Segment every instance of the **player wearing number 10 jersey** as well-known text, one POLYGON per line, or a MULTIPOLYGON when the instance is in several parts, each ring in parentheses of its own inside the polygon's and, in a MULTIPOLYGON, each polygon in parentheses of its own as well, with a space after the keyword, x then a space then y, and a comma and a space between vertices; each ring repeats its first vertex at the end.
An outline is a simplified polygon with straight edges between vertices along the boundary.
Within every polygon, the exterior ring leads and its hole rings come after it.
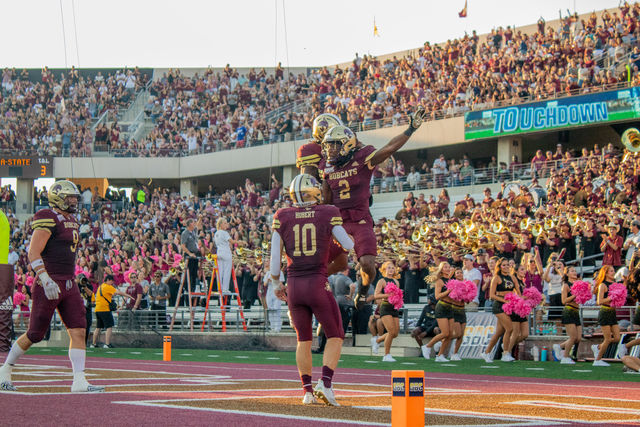
POLYGON ((12 347, 4 364, 0 369, 0 390, 16 390, 11 381, 11 373, 13 365, 33 344, 41 341, 47 332, 53 313, 57 309, 68 331, 71 341, 69 353, 74 376, 71 392, 95 392, 104 391, 104 387, 91 386, 86 380, 84 370, 86 353, 85 330, 86 323, 84 302, 78 287, 73 279, 75 267, 76 253, 79 240, 79 225, 73 215, 76 211, 80 194, 76 186, 70 181, 62 180, 54 183, 49 190, 48 197, 51 209, 40 210, 34 215, 31 225, 33 232, 28 254, 31 265, 40 280, 32 289, 32 309, 27 332, 18 338, 12 347))
POLYGON ((294 178, 290 187, 290 195, 295 207, 279 209, 274 216, 272 228, 271 263, 271 279, 276 285, 276 295, 282 299, 287 298, 293 325, 297 333, 298 341, 296 356, 299 371, 305 393, 303 403, 311 403, 315 401, 313 393, 327 404, 337 406, 331 385, 332 377, 340 356, 344 333, 339 309, 327 280, 327 264, 329 256, 330 242, 334 237, 345 250, 351 250, 353 243, 342 226, 342 218, 338 209, 330 205, 319 205, 322 198, 320 185, 315 178, 307 174, 301 174, 294 178), (323 327, 328 340, 325 349, 323 359, 322 378, 314 392, 311 385, 312 358, 311 354, 312 334, 312 314, 316 317, 323 327), (288 275, 286 289, 279 281, 282 248, 286 254, 288 275))

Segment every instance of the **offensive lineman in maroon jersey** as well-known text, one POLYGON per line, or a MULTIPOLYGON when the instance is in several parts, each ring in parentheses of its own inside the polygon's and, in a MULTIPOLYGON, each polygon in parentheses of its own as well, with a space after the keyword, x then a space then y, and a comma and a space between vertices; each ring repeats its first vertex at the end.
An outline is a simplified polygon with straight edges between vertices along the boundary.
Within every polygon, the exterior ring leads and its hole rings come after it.
POLYGON ((321 163, 320 168, 324 179, 323 190, 325 202, 333 204, 339 208, 344 222, 344 227, 350 235, 354 237, 356 254, 361 268, 362 285, 355 296, 355 306, 359 309, 370 285, 376 276, 375 258, 377 254, 376 236, 373 230, 373 220, 369 210, 370 184, 371 176, 376 165, 380 164, 401 148, 421 125, 426 111, 420 108, 409 117, 409 127, 401 134, 396 136, 383 147, 377 150, 372 145, 365 145, 358 141, 354 132, 346 126, 336 126, 328 130, 322 142, 325 158, 325 165, 321 163))
POLYGON ((86 352, 85 333, 86 320, 84 303, 79 290, 73 279, 75 269, 76 251, 79 240, 78 223, 72 214, 76 212, 80 194, 75 184, 66 180, 54 182, 48 193, 49 204, 51 208, 38 211, 34 216, 31 225, 33 232, 29 248, 28 257, 32 267, 39 278, 39 285, 35 285, 32 290, 32 309, 27 332, 18 338, 12 347, 0 371, 0 390, 16 391, 11 381, 11 372, 15 363, 33 344, 41 341, 47 332, 53 313, 57 309, 70 337, 69 359, 72 365, 73 375, 72 392, 103 392, 104 387, 90 385, 86 380, 84 372, 86 352))
MULTIPOLYGON (((320 181, 320 176, 318 167, 322 159, 322 150, 321 143, 327 131, 332 127, 342 125, 341 120, 335 115, 328 113, 321 113, 314 119, 312 127, 312 135, 313 139, 301 146, 297 149, 296 166, 299 169, 301 174, 308 174, 320 181)), ((329 252, 329 264, 327 268, 328 276, 344 270, 348 267, 348 260, 347 253, 337 243, 332 240, 329 252)))
POLYGON ((275 293, 280 299, 287 300, 293 325, 297 333, 296 361, 305 393, 302 404, 316 403, 315 396, 328 405, 339 406, 335 399, 331 383, 340 356, 344 333, 339 309, 327 280, 327 268, 330 241, 335 238, 346 251, 353 247, 353 243, 342 226, 342 218, 339 211, 335 206, 318 204, 322 201, 321 185, 312 175, 302 174, 295 177, 290 186, 290 195, 295 207, 279 209, 274 216, 272 231, 270 272, 272 281, 275 285, 275 293), (312 359, 311 348, 313 336, 312 325, 312 314, 321 323, 328 338, 323 357, 322 376, 314 390, 312 386, 312 359), (283 248, 286 254, 288 275, 286 288, 280 281, 281 255, 283 248))

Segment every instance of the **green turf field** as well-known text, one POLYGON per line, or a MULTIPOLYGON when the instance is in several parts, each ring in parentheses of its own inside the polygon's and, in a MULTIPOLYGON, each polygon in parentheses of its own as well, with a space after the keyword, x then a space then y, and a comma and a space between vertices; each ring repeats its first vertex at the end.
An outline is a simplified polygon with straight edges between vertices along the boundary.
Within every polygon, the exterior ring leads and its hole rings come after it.
MULTIPOLYGON (((343 355, 338 368, 375 369, 416 369, 428 372, 436 372, 466 374, 561 379, 625 381, 636 382, 640 381, 640 375, 622 373, 622 363, 612 363, 610 367, 594 367, 589 363, 578 363, 574 365, 561 365, 557 362, 518 361, 513 363, 507 363, 496 361, 492 364, 487 364, 481 360, 466 360, 444 364, 415 357, 397 357, 396 363, 382 363, 380 357, 343 355)), ((259 352, 183 349, 172 348, 172 361, 244 363, 280 365, 295 365, 295 352, 259 352)), ((87 357, 99 357, 162 361, 162 350, 143 348, 114 348, 112 349, 87 349, 87 357)), ((28 351, 28 355, 66 355, 68 350, 64 348, 44 348, 34 347, 28 351)), ((314 366, 321 366, 322 355, 313 354, 314 366)))

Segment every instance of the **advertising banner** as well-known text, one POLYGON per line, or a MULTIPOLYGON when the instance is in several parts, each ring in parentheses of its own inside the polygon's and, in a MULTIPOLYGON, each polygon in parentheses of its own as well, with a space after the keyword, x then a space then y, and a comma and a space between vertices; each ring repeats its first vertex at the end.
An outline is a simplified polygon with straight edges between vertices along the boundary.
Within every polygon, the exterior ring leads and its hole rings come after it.
POLYGON ((602 92, 568 97, 480 111, 473 111, 465 113, 465 140, 497 137, 516 134, 550 130, 604 123, 640 118, 640 88, 633 87, 614 91, 602 92))
POLYGON ((492 313, 484 312, 467 312, 467 322, 462 344, 459 353, 462 359, 481 359, 481 354, 484 350, 492 336, 495 332, 497 324, 497 319, 492 313))

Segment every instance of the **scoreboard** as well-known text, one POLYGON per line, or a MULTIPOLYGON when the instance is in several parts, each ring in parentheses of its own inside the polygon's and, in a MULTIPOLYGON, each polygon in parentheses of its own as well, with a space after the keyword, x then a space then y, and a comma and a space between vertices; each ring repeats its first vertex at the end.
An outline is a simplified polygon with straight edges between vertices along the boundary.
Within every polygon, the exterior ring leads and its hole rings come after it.
POLYGON ((53 157, 49 156, 0 156, 0 177, 9 178, 9 177, 22 178, 43 178, 54 177, 53 168, 53 157))

